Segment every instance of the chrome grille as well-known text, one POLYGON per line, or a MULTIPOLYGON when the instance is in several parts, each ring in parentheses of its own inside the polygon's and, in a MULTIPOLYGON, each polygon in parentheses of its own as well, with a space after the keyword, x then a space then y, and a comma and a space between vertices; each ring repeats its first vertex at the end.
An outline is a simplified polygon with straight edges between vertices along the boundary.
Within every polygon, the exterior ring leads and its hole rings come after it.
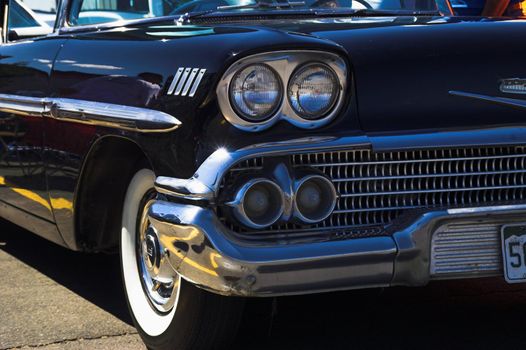
MULTIPOLYGON (((308 233, 317 234, 331 230, 346 232, 351 228, 357 232, 365 229, 369 234, 374 226, 373 234, 381 234, 385 228, 399 219, 401 215, 416 211, 437 208, 469 207, 520 202, 526 199, 526 150, 524 146, 491 147, 444 149, 391 152, 374 152, 368 149, 364 149, 316 153, 294 154, 290 156, 290 162, 293 168, 314 167, 332 179, 340 196, 334 212, 331 216, 321 223, 307 227, 294 224, 275 225, 264 231, 258 231, 258 235, 297 233, 308 233)), ((224 223, 236 232, 248 232, 246 229, 239 227, 223 218, 224 223)), ((240 169, 232 169, 225 178, 225 184, 238 173, 240 169)), ((258 169, 264 168, 265 158, 258 158, 250 161, 258 163, 258 169)), ((246 160, 241 168, 244 171, 251 168, 246 160)))
POLYGON ((447 277, 449 275, 476 274, 491 274, 500 272, 502 269, 502 255, 500 241, 500 230, 503 224, 510 222, 495 222, 493 223, 462 223, 448 224, 441 227, 435 232, 432 239, 431 252, 431 262, 430 273, 433 278, 447 277))

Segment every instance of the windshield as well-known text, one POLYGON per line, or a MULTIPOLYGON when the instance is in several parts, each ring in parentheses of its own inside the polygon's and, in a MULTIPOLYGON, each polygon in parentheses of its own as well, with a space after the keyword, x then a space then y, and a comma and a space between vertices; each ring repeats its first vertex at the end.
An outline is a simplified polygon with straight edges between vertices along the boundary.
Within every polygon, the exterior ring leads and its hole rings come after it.
POLYGON ((74 0, 68 23, 73 26, 103 23, 108 22, 186 14, 218 11, 219 12, 241 12, 248 14, 252 11, 270 11, 276 13, 285 9, 290 10, 304 11, 313 9, 328 10, 357 10, 405 12, 437 12, 437 6, 434 0, 301 0, 182 0, 74 0))

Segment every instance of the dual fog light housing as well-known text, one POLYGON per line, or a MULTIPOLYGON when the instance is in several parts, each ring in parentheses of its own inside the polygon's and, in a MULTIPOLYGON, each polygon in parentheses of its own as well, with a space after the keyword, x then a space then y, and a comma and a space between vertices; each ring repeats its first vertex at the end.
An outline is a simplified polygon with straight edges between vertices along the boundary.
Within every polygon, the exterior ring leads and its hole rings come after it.
POLYGON ((333 183, 326 177, 320 174, 312 172, 304 174, 293 182, 292 194, 288 196, 286 191, 274 181, 265 177, 253 178, 242 182, 234 193, 233 200, 225 204, 231 208, 231 212, 235 219, 244 226, 253 229, 261 229, 271 226, 276 223, 288 219, 300 224, 314 224, 322 221, 331 215, 335 207, 338 196, 333 183), (284 215, 290 205, 292 206, 291 215, 284 215))

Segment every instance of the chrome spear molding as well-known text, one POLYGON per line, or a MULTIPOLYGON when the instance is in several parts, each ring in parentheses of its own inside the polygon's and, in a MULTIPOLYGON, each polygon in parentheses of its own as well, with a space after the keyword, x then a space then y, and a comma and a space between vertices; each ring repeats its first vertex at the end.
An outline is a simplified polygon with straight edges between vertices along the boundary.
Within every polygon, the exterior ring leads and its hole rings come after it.
POLYGON ((449 94, 453 96, 462 97, 475 100, 486 102, 493 104, 509 107, 521 110, 526 110, 526 101, 521 99, 516 99, 499 97, 483 95, 479 94, 465 92, 459 91, 449 91, 449 94))
POLYGON ((81 100, 61 98, 39 98, 14 95, 0 94, 0 112, 11 113, 17 115, 36 117, 45 117, 70 122, 116 128, 124 130, 146 133, 168 132, 177 129, 182 124, 179 120, 169 114, 159 111, 144 108, 97 102, 81 100))

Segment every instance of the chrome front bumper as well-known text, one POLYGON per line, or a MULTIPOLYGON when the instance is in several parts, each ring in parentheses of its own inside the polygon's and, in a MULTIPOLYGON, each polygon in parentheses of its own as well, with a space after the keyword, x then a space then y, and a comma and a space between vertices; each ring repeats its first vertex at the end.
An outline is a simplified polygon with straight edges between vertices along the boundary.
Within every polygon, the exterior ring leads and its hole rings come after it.
POLYGON ((427 284, 433 277, 450 278, 485 276, 500 272, 496 270, 448 274, 441 276, 431 276, 431 245, 433 234, 441 227, 449 223, 461 223, 482 224, 504 222, 509 223, 526 221, 526 205, 503 206, 457 209, 429 212, 422 215, 411 224, 388 236, 302 244, 267 246, 248 245, 229 236, 213 211, 201 206, 163 201, 157 201, 149 209, 150 222, 157 232, 171 265, 182 277, 200 287, 219 294, 242 296, 275 296, 374 287, 397 286, 419 286, 427 284))

